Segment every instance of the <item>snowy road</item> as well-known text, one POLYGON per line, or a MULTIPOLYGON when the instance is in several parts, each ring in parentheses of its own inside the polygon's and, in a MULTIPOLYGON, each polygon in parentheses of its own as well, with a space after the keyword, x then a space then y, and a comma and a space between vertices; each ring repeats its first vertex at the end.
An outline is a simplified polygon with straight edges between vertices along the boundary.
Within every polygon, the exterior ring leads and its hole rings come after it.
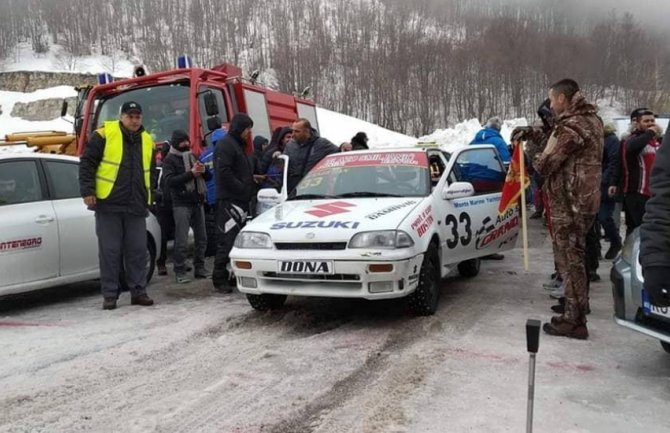
MULTIPOLYGON (((550 301, 540 286, 552 269, 550 249, 539 226, 532 229, 531 273, 522 273, 520 250, 511 251, 502 262, 483 262, 481 275, 471 280, 454 277, 444 281, 440 308, 434 317, 412 318, 398 302, 373 303, 344 300, 290 298, 283 311, 255 313, 241 295, 213 295, 208 281, 178 287, 169 276, 155 279, 150 291, 158 303, 152 308, 131 307, 126 296, 115 311, 103 313, 94 282, 60 290, 77 290, 72 296, 51 293, 46 301, 34 296, 0 302, 0 432, 301 432, 520 432, 525 428, 527 368, 524 327, 527 318, 549 319, 550 301)), ((542 335, 538 358, 535 421, 536 432, 670 432, 667 409, 670 398, 670 358, 655 341, 616 326, 611 319, 612 301, 608 282, 593 285, 589 341, 576 341, 542 335)), ((600 273, 605 278, 609 272, 609 264, 601 263, 600 273)))

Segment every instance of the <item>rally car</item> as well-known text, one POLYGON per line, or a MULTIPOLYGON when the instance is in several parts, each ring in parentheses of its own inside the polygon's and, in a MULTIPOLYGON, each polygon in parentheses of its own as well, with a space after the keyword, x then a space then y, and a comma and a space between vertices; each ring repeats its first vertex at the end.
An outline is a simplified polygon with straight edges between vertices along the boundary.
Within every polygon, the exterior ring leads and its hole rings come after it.
MULTIPOLYGON (((79 159, 71 156, 40 153, 7 153, 0 156, 0 296, 45 288, 99 278, 98 244, 96 235, 94 213, 86 208, 80 195, 78 176, 79 159)), ((152 214, 147 219, 147 279, 152 277, 156 256, 159 252, 161 231, 157 221, 152 214)), ((121 290, 127 289, 122 277, 121 290)))
MULTIPOLYGON (((479 272, 481 257, 512 248, 518 236, 519 220, 518 207, 499 215, 498 207, 506 174, 499 155, 492 145, 463 147, 452 153, 435 148, 390 149, 341 153, 328 156, 313 168, 284 202, 258 216, 241 231, 230 254, 238 289, 245 294, 252 307, 261 311, 282 306, 288 295, 376 299, 407 297, 409 307, 418 315, 430 315, 436 311, 440 294, 440 279, 457 267, 461 275, 472 277, 479 272)), ((266 192, 260 191, 259 201, 266 192)))
POLYGON ((611 272, 612 289, 614 304, 614 319, 617 324, 650 337, 658 340, 665 351, 670 353, 670 308, 654 305, 644 289, 644 280, 642 272, 642 267, 639 262, 640 240, 639 227, 627 237, 621 254, 614 263, 611 272))

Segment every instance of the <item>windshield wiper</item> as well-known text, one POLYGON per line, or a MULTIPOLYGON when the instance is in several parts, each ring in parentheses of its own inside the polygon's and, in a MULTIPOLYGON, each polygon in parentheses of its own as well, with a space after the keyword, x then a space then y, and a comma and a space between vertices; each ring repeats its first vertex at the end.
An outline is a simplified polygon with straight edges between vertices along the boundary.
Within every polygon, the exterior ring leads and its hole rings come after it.
POLYGON ((343 198, 364 197, 404 197, 401 195, 388 193, 374 192, 369 192, 363 191, 361 192, 351 192, 338 195, 337 198, 343 198))
POLYGON ((335 196, 330 195, 314 194, 300 194, 302 195, 298 195, 291 197, 290 197, 286 200, 299 200, 318 199, 327 199, 338 198, 335 196))

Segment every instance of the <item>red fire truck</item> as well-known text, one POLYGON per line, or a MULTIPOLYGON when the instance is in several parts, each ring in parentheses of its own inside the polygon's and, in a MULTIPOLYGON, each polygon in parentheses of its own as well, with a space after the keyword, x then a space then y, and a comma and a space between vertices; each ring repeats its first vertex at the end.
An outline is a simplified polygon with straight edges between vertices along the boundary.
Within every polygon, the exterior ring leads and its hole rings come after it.
MULTIPOLYGON (((190 59, 182 55, 178 60, 176 69, 149 74, 141 67, 136 68, 134 78, 114 80, 107 74, 101 74, 98 85, 80 88, 78 102, 75 112, 75 131, 77 135, 78 154, 82 153, 90 134, 107 120, 118 119, 121 105, 130 100, 138 102, 143 108, 143 125, 156 142, 168 140, 175 129, 182 129, 188 132, 191 138, 194 153, 198 154, 211 143, 211 133, 222 126, 227 127, 233 115, 238 112, 246 113, 254 120, 253 135, 261 135, 270 139, 273 130, 277 127, 290 125, 293 121, 300 117, 309 119, 313 126, 318 129, 315 102, 304 97, 278 92, 256 83, 254 78, 245 78, 240 68, 230 64, 224 64, 208 69, 191 67, 190 59)), ((251 152, 251 142, 247 150, 251 152)))

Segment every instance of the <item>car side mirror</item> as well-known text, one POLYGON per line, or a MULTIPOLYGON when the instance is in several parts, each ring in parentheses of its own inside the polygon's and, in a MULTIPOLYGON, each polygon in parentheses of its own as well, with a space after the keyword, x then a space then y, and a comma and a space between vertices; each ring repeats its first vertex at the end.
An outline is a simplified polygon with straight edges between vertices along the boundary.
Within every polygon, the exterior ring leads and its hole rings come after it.
POLYGON ((274 188, 264 188, 259 190, 257 196, 258 202, 266 204, 278 204, 281 198, 280 193, 274 188))
POLYGON ((219 109, 217 101, 215 95, 210 90, 204 94, 204 103, 207 116, 215 116, 219 114, 219 109))
POLYGON ((441 194, 442 199, 447 200, 451 200, 455 199, 468 197, 473 196, 475 192, 474 188, 472 184, 468 182, 455 182, 450 185, 444 187, 441 194))
POLYGON ((210 131, 214 131, 221 128, 222 123, 221 119, 217 116, 215 116, 207 119, 207 126, 209 130, 210 131))

